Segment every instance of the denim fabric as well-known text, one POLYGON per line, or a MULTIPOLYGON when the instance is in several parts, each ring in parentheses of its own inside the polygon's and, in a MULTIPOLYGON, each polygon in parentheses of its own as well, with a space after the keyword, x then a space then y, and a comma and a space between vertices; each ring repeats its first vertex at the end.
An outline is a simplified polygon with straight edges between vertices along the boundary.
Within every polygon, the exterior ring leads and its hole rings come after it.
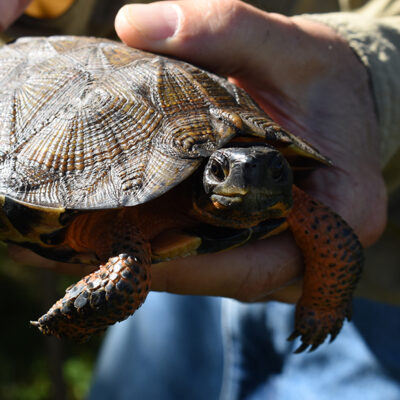
POLYGON ((346 324, 334 343, 322 345, 317 351, 298 355, 292 352, 300 344, 285 341, 293 327, 293 306, 278 303, 258 304, 244 304, 228 299, 177 296, 165 294, 151 294, 142 309, 132 318, 111 328, 103 347, 92 387, 90 400, 110 399, 121 400, 133 399, 166 400, 175 399, 266 400, 359 400, 400 400, 400 308, 360 299, 354 301, 354 321, 346 324))
POLYGON ((220 322, 220 303, 218 299, 192 296, 181 296, 157 293, 150 293, 143 306, 129 319, 112 327, 108 332, 102 348, 89 398, 93 400, 126 400, 130 399, 141 400, 178 400, 182 399, 205 400, 218 399, 222 374, 222 346, 220 322))
POLYGON ((400 322, 400 308, 385 305, 357 298, 354 303, 354 321, 346 324, 337 338, 333 343, 323 345, 313 353, 293 354, 293 350, 301 343, 289 343, 284 339, 289 336, 293 327, 293 306, 273 302, 267 305, 247 305, 228 301, 223 306, 225 342, 230 343, 225 348, 230 350, 229 362, 225 366, 224 386, 221 400, 236 400, 240 399, 253 400, 265 399, 272 400, 381 400, 400 400, 400 346, 399 342, 400 322))

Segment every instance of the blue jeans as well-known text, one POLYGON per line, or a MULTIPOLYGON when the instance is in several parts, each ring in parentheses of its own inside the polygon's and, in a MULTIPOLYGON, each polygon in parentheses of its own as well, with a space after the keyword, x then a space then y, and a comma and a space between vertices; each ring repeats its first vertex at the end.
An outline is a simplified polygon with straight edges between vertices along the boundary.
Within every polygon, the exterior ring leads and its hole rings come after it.
POLYGON ((130 319, 111 328, 106 338, 99 360, 89 398, 98 400, 155 399, 159 400, 185 399, 256 400, 260 399, 285 400, 359 400, 400 400, 400 308, 361 299, 354 300, 354 319, 352 323, 346 323, 336 340, 330 344, 325 344, 312 353, 292 354, 299 342, 291 343, 286 341, 293 327, 293 306, 279 303, 243 304, 233 300, 151 293, 142 308, 130 319))

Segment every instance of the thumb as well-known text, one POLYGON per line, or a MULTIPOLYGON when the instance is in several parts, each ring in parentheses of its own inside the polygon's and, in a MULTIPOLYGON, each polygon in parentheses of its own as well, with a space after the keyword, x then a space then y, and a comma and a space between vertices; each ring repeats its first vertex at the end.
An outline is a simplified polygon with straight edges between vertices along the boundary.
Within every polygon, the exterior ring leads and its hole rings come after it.
MULTIPOLYGON (((312 57, 306 53, 310 47, 308 39, 312 35, 313 25, 318 25, 318 37, 321 37, 320 24, 309 21, 310 32, 299 27, 295 20, 278 14, 267 13, 240 1, 232 0, 188 0, 184 1, 165 1, 148 4, 134 4, 123 7, 118 13, 115 23, 116 30, 121 39, 129 46, 174 56, 188 61, 218 73, 238 78, 252 76, 259 81, 263 76, 269 76, 269 82, 288 76, 289 70, 292 78, 298 80, 293 74, 305 74, 315 67, 312 57), (304 59, 304 65, 298 66, 304 59)), ((327 52, 326 43, 320 43, 320 49, 314 47, 319 43, 313 43, 312 55, 327 52)))

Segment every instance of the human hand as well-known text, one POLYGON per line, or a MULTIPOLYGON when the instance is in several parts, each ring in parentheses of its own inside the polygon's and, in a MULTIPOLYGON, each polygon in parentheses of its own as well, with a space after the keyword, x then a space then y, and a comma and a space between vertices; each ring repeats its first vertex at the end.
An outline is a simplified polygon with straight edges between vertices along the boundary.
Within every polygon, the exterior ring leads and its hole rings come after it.
MULTIPOLYGON (((130 5, 121 9, 116 19, 116 30, 122 40, 131 46, 176 57, 225 76, 246 90, 269 115, 289 131, 306 139, 333 161, 334 167, 317 169, 302 184, 302 188, 332 208, 354 228, 364 246, 371 245, 380 235, 386 222, 386 194, 379 164, 379 132, 366 70, 343 39, 330 28, 302 17, 289 18, 276 14, 266 13, 238 1, 223 0, 160 2, 147 5, 130 5)), ((155 265, 152 270, 152 290, 178 293, 226 296, 245 301, 259 301, 272 298, 287 301, 296 301, 300 294, 300 285, 278 290, 299 279, 302 270, 301 255, 289 233, 221 253, 198 256, 155 265)))
POLYGON ((0 32, 5 30, 13 22, 20 16, 32 0, 0 0, 0 32))

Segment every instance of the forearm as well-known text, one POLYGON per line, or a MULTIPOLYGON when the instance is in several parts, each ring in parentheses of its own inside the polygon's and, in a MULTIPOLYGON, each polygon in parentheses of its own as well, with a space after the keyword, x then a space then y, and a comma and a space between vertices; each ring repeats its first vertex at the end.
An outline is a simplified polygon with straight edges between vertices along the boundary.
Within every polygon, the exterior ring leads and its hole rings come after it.
MULTIPOLYGON (((397 157, 400 150, 400 95, 400 16, 396 16, 381 18, 372 18, 366 17, 362 14, 352 13, 332 13, 326 14, 307 15, 307 17, 331 26, 346 40, 368 70, 371 83, 371 88, 375 102, 381 136, 380 157, 382 167, 396 168, 392 160, 397 157)), ((389 188, 395 188, 396 175, 387 170, 386 183, 389 188)))

